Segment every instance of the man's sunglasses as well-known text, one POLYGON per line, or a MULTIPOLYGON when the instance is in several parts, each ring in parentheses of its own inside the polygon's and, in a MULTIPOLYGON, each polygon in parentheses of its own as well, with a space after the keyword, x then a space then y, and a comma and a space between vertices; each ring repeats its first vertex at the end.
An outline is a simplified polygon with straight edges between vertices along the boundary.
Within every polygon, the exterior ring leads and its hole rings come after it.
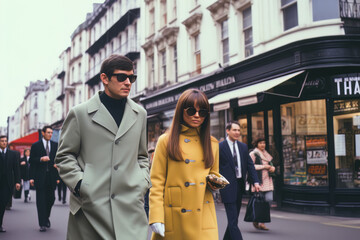
POLYGON ((118 82, 123 82, 128 78, 130 79, 128 80, 132 83, 134 83, 136 81, 137 77, 137 75, 131 74, 133 75, 129 75, 122 73, 116 73, 118 74, 113 73, 110 77, 111 79, 111 76, 116 76, 118 82))
POLYGON ((192 116, 196 114, 197 111, 199 115, 199 116, 204 118, 205 117, 208 115, 208 110, 204 109, 201 109, 198 111, 193 107, 189 107, 185 109, 186 112, 188 116, 192 116))

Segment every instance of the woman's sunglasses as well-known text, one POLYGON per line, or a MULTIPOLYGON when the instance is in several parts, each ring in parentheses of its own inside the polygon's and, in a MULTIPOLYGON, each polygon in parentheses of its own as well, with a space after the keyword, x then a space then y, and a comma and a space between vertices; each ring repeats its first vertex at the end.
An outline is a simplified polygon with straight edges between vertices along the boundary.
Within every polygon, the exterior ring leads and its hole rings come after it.
POLYGON ((206 117, 208 114, 208 110, 204 109, 200 109, 198 112, 194 107, 189 107, 185 109, 186 112, 188 116, 192 116, 196 114, 197 111, 199 115, 201 117, 206 117))
POLYGON ((118 74, 113 74, 109 77, 111 78, 111 76, 116 76, 118 82, 123 82, 128 78, 130 79, 128 80, 132 83, 134 83, 136 81, 137 77, 137 75, 131 74, 133 75, 129 75, 122 73, 116 73, 118 74))

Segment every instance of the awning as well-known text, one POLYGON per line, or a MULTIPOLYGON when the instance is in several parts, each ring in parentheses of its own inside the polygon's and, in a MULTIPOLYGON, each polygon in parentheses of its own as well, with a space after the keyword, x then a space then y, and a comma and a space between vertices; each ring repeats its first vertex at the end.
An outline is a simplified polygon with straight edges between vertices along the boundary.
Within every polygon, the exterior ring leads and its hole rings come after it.
MULTIPOLYGON (((293 95, 287 94, 287 91, 283 92, 276 91, 275 87, 299 75, 305 71, 300 71, 259 83, 248 86, 234 90, 217 95, 210 99, 209 98, 209 103, 214 105, 214 111, 224 110, 225 109, 230 108, 230 99, 238 99, 238 106, 244 106, 257 103, 259 102, 257 95, 260 93, 270 94, 275 95, 296 98, 300 97, 303 88, 306 80, 306 76, 301 82, 301 86, 296 88, 297 95, 293 95)), ((289 87, 286 88, 289 90, 289 87)))
POLYGON ((39 141, 39 132, 37 131, 23 137, 10 142, 9 144, 9 148, 12 150, 19 151, 22 155, 24 150, 25 149, 30 149, 32 144, 38 141, 39 141))

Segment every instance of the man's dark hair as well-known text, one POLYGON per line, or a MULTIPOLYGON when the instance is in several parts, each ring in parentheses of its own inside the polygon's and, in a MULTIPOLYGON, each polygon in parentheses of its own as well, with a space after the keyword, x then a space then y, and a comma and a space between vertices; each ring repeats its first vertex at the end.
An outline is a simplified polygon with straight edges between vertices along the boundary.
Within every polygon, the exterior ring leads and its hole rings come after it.
POLYGON ((226 128, 226 130, 230 130, 232 126, 232 124, 235 124, 239 126, 240 128, 240 126, 239 122, 235 121, 230 121, 232 122, 227 123, 226 128))
POLYGON ((4 138, 8 138, 7 137, 6 135, 0 135, 0 139, 4 138))
POLYGON ((52 131, 52 127, 48 125, 47 125, 42 128, 42 132, 44 132, 44 134, 49 127, 52 131))
POLYGON ((102 73, 106 74, 107 77, 110 78, 112 74, 113 74, 115 70, 120 70, 129 71, 133 70, 133 63, 130 59, 125 56, 120 55, 116 54, 114 54, 105 59, 101 66, 100 74, 102 73))

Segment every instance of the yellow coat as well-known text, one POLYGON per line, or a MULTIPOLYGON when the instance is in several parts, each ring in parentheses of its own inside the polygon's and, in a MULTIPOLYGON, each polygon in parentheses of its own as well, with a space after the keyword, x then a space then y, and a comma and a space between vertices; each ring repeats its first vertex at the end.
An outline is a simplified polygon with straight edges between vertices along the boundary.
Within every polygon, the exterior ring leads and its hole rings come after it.
POLYGON ((182 126, 182 131, 180 137, 180 146, 183 152, 184 161, 174 161, 168 157, 167 150, 168 134, 160 135, 156 148, 151 171, 152 188, 150 190, 150 204, 149 223, 161 222, 165 224, 165 238, 153 232, 152 239, 191 240, 218 240, 218 235, 217 220, 214 202, 212 194, 206 187, 206 176, 212 172, 219 173, 219 152, 218 141, 212 137, 211 141, 214 160, 214 165, 210 168, 206 169, 203 159, 203 151, 200 141, 200 137, 195 129, 182 126))

